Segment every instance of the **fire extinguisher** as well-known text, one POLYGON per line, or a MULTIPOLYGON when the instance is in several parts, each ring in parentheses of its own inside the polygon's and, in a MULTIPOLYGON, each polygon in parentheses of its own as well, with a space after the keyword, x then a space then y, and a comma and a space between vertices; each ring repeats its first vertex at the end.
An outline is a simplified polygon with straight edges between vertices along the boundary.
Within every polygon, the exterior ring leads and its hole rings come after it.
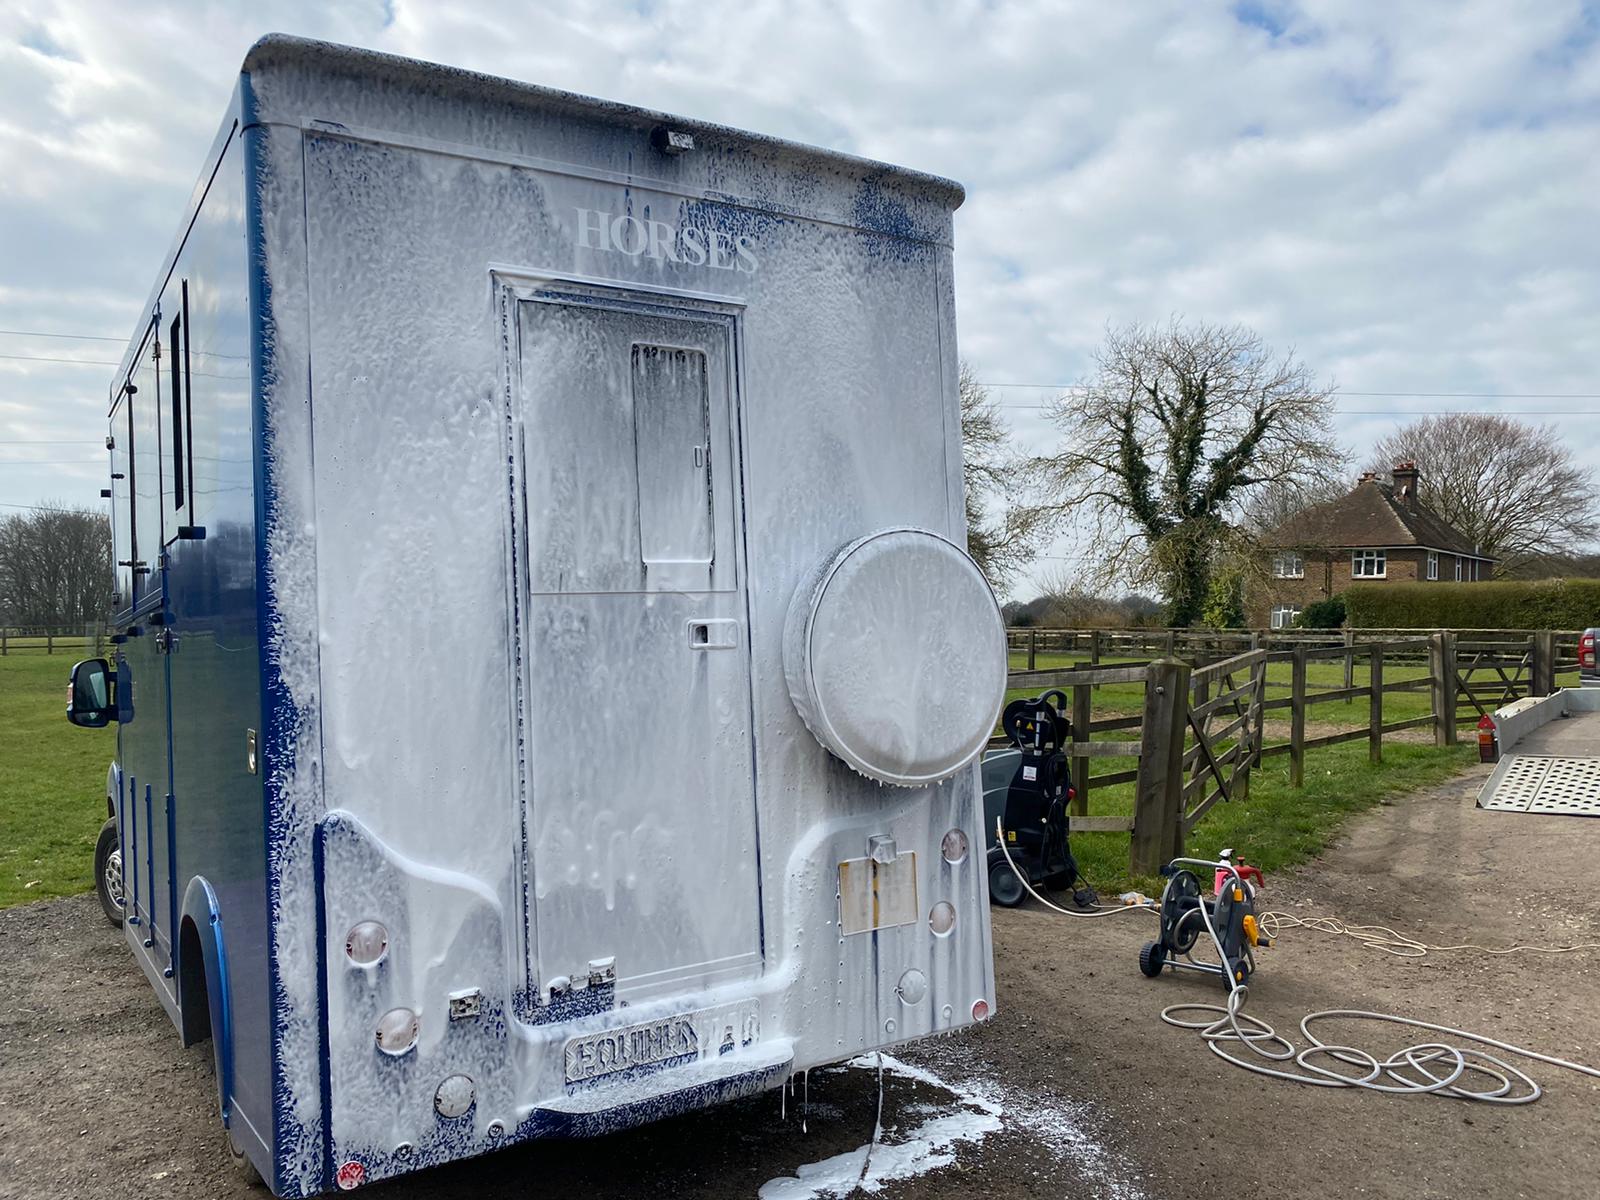
POLYGON ((1477 731, 1480 762, 1487 763, 1496 763, 1499 758, 1497 731, 1492 717, 1484 714, 1477 726, 1477 731))

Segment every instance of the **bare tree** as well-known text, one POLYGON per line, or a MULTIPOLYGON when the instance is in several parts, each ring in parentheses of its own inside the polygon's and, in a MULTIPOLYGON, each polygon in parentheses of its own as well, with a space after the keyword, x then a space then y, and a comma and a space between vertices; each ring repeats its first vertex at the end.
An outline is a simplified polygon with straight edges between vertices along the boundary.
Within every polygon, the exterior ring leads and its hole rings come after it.
POLYGON ((1446 414, 1415 421, 1376 443, 1371 468, 1384 474, 1397 462, 1415 461, 1420 469, 1419 500, 1474 541, 1483 553, 1499 559, 1498 572, 1515 573, 1545 557, 1573 555, 1588 548, 1600 530, 1593 471, 1580 465, 1570 445, 1553 425, 1540 426, 1492 414, 1446 414))
POLYGON ((86 624, 104 617, 113 587, 110 525, 103 514, 67 508, 60 504, 46 504, 33 511, 0 517, 0 623, 27 628, 86 624))
POLYGON ((1305 510, 1340 498, 1350 491, 1350 482, 1329 473, 1270 484, 1257 489, 1240 507, 1241 527, 1258 537, 1271 533, 1305 510))
POLYGON ((1036 554, 1046 526, 1045 514, 1021 496, 1027 479, 1026 463, 1012 448, 1010 431, 998 407, 967 364, 962 364, 959 377, 968 549, 992 585, 999 592, 1036 554))
POLYGON ((1169 621, 1186 626, 1200 616, 1214 563, 1228 553, 1248 558, 1249 536, 1241 524, 1241 511, 1259 489, 1324 478, 1342 458, 1330 434, 1332 395, 1292 353, 1274 354, 1256 334, 1242 327, 1184 323, 1175 319, 1163 327, 1133 326, 1110 330, 1095 359, 1096 374, 1085 388, 1056 398, 1047 411, 1064 436, 1061 450, 1035 464, 1059 518, 1081 518, 1103 571, 1138 584, 1157 583, 1167 598, 1169 621))

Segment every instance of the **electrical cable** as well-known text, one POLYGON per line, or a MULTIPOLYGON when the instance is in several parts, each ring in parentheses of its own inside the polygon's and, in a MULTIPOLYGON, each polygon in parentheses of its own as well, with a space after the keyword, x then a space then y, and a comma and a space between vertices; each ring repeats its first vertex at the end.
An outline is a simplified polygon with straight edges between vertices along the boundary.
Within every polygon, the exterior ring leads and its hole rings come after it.
MULTIPOLYGON (((1222 974, 1230 989, 1226 1006, 1191 1002, 1171 1005, 1160 1012, 1163 1023, 1198 1032, 1211 1051, 1228 1062, 1258 1074, 1319 1087, 1352 1087, 1397 1094, 1438 1094, 1475 1101, 1512 1105, 1529 1104, 1541 1098, 1544 1089, 1522 1069, 1489 1052, 1442 1042, 1418 1042, 1383 1059, 1357 1046, 1324 1042, 1311 1031, 1312 1022, 1335 1019, 1368 1020, 1416 1027, 1494 1047, 1504 1052, 1600 1078, 1600 1069, 1551 1056, 1472 1032, 1421 1020, 1368 1010, 1333 1009, 1310 1012, 1300 1020, 1300 1028, 1309 1045, 1301 1051, 1266 1022, 1241 1012, 1250 991, 1224 967, 1222 974), (1459 1084, 1468 1073, 1499 1081, 1497 1086, 1479 1091, 1459 1084), (1253 1062, 1230 1053, 1222 1047, 1237 1041, 1266 1062, 1253 1062), (1363 1072, 1358 1077, 1309 1060, 1327 1057, 1363 1072), (1292 1062, 1307 1075, 1266 1065, 1292 1062), (1202 1013, 1201 1019, 1185 1019, 1179 1013, 1202 1013)), ((1203 902, 1198 910, 1222 964, 1229 960, 1203 902)), ((1315 919, 1298 921, 1303 927, 1316 928, 1315 919)), ((1423 946, 1411 938, 1404 945, 1423 946)))
POLYGON ((1070 910, 1052 903, 1033 888, 1025 872, 1018 869, 1007 847, 1004 835, 1003 817, 996 816, 997 842, 1006 861, 1027 892, 1047 908, 1071 917, 1083 919, 1093 919, 1135 911, 1147 911, 1155 915, 1156 907, 1153 902, 1145 904, 1097 905, 1096 910, 1087 912, 1070 910))

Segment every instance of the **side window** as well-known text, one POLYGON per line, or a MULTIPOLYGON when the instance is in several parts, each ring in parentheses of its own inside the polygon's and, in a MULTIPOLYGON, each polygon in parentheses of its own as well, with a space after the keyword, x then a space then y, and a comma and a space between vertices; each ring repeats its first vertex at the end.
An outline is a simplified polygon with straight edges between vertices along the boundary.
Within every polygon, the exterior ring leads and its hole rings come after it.
POLYGON ((132 510, 132 597, 135 604, 155 587, 162 545, 162 455, 160 417, 161 364, 157 339, 151 335, 141 349, 128 384, 132 437, 129 488, 132 510))
POLYGON ((114 544, 115 610, 120 610, 132 603, 132 567, 134 538, 132 524, 131 483, 133 434, 131 420, 132 407, 130 394, 123 390, 114 407, 110 423, 111 455, 111 508, 114 544))
POLYGON ((170 435, 167 458, 167 474, 171 481, 170 494, 173 512, 181 512, 186 506, 186 475, 185 471, 184 412, 186 394, 184 365, 186 361, 183 312, 171 322, 168 349, 170 384, 168 391, 168 405, 170 409, 170 435))
POLYGON ((640 553, 648 576, 671 575, 667 587, 704 588, 709 585, 709 568, 713 553, 709 418, 706 356, 701 351, 635 343, 631 348, 631 376, 639 505, 640 553))

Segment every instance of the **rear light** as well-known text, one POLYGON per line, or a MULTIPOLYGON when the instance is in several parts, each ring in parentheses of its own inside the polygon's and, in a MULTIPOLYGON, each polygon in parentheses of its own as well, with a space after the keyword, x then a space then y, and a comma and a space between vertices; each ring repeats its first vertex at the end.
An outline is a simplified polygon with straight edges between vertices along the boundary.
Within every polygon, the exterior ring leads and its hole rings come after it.
POLYGON ((927 978, 920 970, 913 968, 908 970, 901 976, 896 990, 902 1002, 908 1005, 919 1004, 927 995, 927 978))
POLYGON ((475 1098, 475 1088, 473 1080, 465 1075, 458 1074, 447 1077, 438 1085, 434 1100, 435 1109, 441 1118, 454 1119, 463 1116, 472 1108, 475 1098))
POLYGON ((990 1011, 990 1006, 986 999, 978 999, 973 1004, 971 1010, 973 1021, 982 1021, 988 1018, 990 1011))
POLYGON ((365 967, 376 965, 384 956, 388 947, 387 931, 381 923, 368 920, 357 923, 347 933, 345 950, 348 958, 354 965, 365 967))
POLYGON ((952 865, 957 865, 965 860, 969 851, 969 842, 965 832, 958 828, 953 828, 944 835, 941 847, 943 859, 952 865))
POLYGON ((950 903, 945 901, 940 901, 933 906, 929 915, 929 925, 931 930, 936 936, 943 937, 951 933, 956 923, 956 911, 950 903))
POLYGON ((362 1185, 365 1180, 365 1172, 363 1164, 354 1160, 350 1160, 341 1165, 338 1169, 336 1176, 337 1186, 342 1190, 352 1190, 362 1185))
POLYGON ((1580 669, 1594 669, 1596 665, 1596 636, 1590 633, 1585 633, 1580 640, 1578 657, 1580 669))
POLYGON ((420 1027, 418 1015, 414 1011, 403 1007, 390 1010, 380 1017, 375 1034, 377 1047, 383 1052, 392 1056, 401 1056, 413 1049, 416 1044, 420 1027))

